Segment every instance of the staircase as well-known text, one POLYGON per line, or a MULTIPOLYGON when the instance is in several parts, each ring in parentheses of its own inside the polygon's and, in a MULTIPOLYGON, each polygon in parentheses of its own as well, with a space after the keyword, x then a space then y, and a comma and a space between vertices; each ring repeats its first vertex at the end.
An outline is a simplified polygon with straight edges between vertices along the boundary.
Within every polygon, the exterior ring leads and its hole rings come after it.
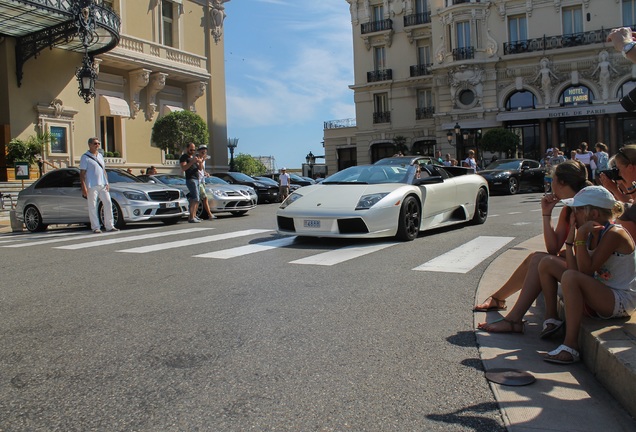
MULTIPOLYGON (((23 189, 21 181, 14 181, 10 182, 0 182, 0 191, 3 195, 0 202, 0 220, 9 220, 10 210, 15 206, 19 192, 23 189)), ((24 188, 28 187, 33 181, 24 181, 24 188)))

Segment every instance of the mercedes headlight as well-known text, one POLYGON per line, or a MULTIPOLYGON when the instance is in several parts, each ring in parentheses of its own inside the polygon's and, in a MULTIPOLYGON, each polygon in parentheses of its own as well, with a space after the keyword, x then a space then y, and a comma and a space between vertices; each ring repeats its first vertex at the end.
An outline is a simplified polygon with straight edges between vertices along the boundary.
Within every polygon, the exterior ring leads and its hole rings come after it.
POLYGON ((284 209, 291 204, 302 197, 302 195, 298 193, 295 192, 290 195, 281 203, 280 208, 284 209))
POLYGON ((124 191, 123 194, 127 199, 137 201, 146 201, 148 200, 147 196, 143 193, 138 191, 124 191))
POLYGON ((362 196, 356 206, 356 210, 360 210, 369 209, 386 196, 389 194, 387 193, 376 193, 362 196))
POLYGON ((214 189, 210 191, 213 196, 217 198, 223 198, 227 197, 227 193, 225 191, 216 189, 214 189))

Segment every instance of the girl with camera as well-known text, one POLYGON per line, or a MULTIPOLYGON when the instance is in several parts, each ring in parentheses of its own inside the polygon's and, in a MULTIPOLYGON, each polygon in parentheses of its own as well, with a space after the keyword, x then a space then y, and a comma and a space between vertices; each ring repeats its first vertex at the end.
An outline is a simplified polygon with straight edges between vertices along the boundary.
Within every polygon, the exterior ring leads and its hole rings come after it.
POLYGON ((565 244, 565 269, 561 258, 547 256, 542 259, 538 267, 541 286, 545 299, 546 321, 552 324, 549 334, 556 332, 563 324, 557 317, 557 288, 560 280, 565 306, 565 318, 567 323, 565 340, 559 347, 545 355, 544 361, 562 364, 570 364, 580 360, 578 338, 581 319, 586 311, 592 315, 604 319, 630 316, 636 309, 636 259, 634 239, 620 226, 612 223, 623 211, 623 205, 614 198, 608 190, 601 186, 590 186, 580 191, 572 198, 562 200, 563 204, 571 209, 570 226, 565 244))
POLYGON ((636 238, 636 207, 632 205, 636 194, 636 145, 632 144, 623 147, 609 160, 608 165, 613 168, 611 171, 602 173, 599 177, 600 183, 613 194, 616 199, 624 204, 625 211, 619 219, 619 223, 628 231, 633 238, 636 238))

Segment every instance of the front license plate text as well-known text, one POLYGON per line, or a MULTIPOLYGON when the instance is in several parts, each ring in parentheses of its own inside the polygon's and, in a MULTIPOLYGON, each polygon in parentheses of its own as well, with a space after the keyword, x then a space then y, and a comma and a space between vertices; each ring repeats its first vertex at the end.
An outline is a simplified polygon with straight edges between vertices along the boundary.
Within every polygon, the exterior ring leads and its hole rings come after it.
POLYGON ((303 226, 306 228, 320 228, 320 220, 304 220, 303 222, 303 226))

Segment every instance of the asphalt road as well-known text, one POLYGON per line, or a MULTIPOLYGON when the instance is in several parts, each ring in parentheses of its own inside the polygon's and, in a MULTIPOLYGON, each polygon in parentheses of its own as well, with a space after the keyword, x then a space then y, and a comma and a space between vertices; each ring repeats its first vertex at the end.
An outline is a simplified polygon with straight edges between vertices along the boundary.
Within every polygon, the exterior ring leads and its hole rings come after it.
POLYGON ((184 223, 169 227, 158 224, 137 225, 117 234, 96 236, 80 228, 50 230, 38 237, 32 234, 0 236, 2 279, 0 294, 0 431, 467 431, 505 431, 496 402, 483 374, 473 331, 471 310, 478 282, 489 262, 504 250, 540 233, 539 194, 491 197, 489 220, 482 226, 461 226, 425 233, 413 242, 391 244, 384 249, 332 265, 304 265, 291 262, 348 246, 366 247, 378 241, 306 240, 228 259, 204 258, 195 255, 259 244, 279 237, 274 230, 276 205, 262 205, 242 218, 226 217, 196 225, 184 223), (414 271, 417 266, 480 236, 509 236, 515 239, 467 273, 414 271), (73 245, 149 234, 153 237, 73 249, 73 245), (143 246, 162 245, 179 240, 187 243, 163 250, 130 250, 143 246), (235 232, 252 229, 273 230, 238 236, 235 232), (177 235, 158 236, 178 229, 177 235), (191 228, 212 228, 192 233, 191 228))

